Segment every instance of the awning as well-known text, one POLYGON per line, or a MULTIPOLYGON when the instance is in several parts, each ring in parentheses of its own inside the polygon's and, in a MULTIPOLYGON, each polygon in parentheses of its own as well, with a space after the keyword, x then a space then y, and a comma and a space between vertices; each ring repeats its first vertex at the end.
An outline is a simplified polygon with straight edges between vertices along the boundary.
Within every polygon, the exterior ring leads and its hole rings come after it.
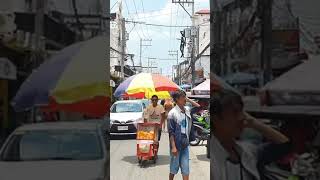
POLYGON ((320 86, 316 78, 320 76, 319 65, 320 67, 320 56, 316 56, 296 67, 272 81, 267 84, 262 89, 261 98, 263 104, 274 105, 319 105, 320 101, 320 86))
POLYGON ((17 71, 16 67, 9 59, 5 58, 0 58, 0 79, 4 79, 15 80, 17 79, 17 71))

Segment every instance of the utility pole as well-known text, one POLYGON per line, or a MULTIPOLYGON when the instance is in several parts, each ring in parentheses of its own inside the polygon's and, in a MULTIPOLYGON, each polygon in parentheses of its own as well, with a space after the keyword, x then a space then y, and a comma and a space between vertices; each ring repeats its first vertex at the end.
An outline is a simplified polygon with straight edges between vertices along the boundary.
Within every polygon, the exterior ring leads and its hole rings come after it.
POLYGON ((151 73, 152 71, 152 67, 153 69, 152 62, 152 61, 151 62, 151 63, 149 62, 151 61, 149 60, 153 60, 157 59, 155 58, 148 57, 148 70, 147 68, 149 74, 150 72, 150 65, 151 64, 151 73))
POLYGON ((176 56, 177 70, 177 76, 176 76, 178 81, 178 85, 182 84, 180 83, 181 81, 181 68, 180 67, 178 57, 179 59, 178 55, 179 57, 178 50, 170 50, 169 53, 169 55, 174 56, 176 56))
MULTIPOLYGON (((192 78, 192 87, 196 86, 195 85, 195 75, 196 77, 195 69, 195 38, 192 34, 191 36, 192 44, 191 60, 191 64, 192 78)), ((196 30, 195 25, 194 7, 194 1, 192 4, 192 31, 195 31, 196 30)), ((198 34, 197 32, 196 34, 198 34)))
POLYGON ((42 44, 42 39, 44 32, 44 20, 45 8, 45 4, 44 0, 37 0, 36 3, 36 8, 35 25, 35 50, 37 51, 41 51, 43 49, 42 44))
POLYGON ((173 82, 175 78, 174 75, 174 65, 172 65, 172 80, 173 82))
POLYGON ((271 81, 272 77, 271 52, 272 54, 272 0, 260 0, 260 1, 262 8, 262 23, 261 32, 262 42, 261 63, 261 69, 263 74, 262 75, 262 81, 260 85, 262 86, 268 82, 271 81))
POLYGON ((122 32, 121 37, 121 59, 120 63, 121 67, 121 78, 123 81, 125 77, 124 72, 124 64, 126 56, 125 50, 126 44, 126 33, 125 22, 125 18, 122 18, 121 21, 121 34, 122 32))
POLYGON ((197 32, 196 33, 197 29, 195 26, 194 5, 194 0, 172 0, 172 3, 176 3, 180 4, 181 7, 187 12, 191 19, 192 23, 192 25, 191 32, 195 32, 193 33, 191 33, 191 47, 192 45, 190 64, 191 65, 192 77, 192 87, 194 87, 195 83, 195 75, 196 77, 195 68, 195 52, 196 54, 195 45, 195 37, 196 37, 198 33, 197 32), (184 4, 191 4, 192 10, 191 14, 185 10, 184 4))
POLYGON ((220 64, 221 58, 221 11, 219 6, 217 0, 214 0, 211 4, 212 13, 211 16, 212 25, 211 32, 213 35, 211 39, 212 45, 210 49, 211 53, 209 53, 213 55, 213 62, 211 62, 211 68, 217 75, 221 75, 221 62, 220 64))
MULTIPOLYGON (((42 43, 43 42, 44 26, 45 5, 45 1, 43 0, 37 0, 33 2, 35 3, 33 7, 35 7, 35 19, 34 30, 35 28, 34 35, 34 40, 32 37, 33 47, 34 48, 32 54, 30 58, 30 60, 32 63, 32 69, 33 69, 37 68, 40 64, 43 58, 41 53, 44 49, 44 47, 42 43)), ((36 121, 36 117, 37 111, 36 107, 33 107, 31 110, 31 114, 30 119, 31 117, 31 122, 35 122, 36 121)))
POLYGON ((151 44, 147 44, 143 44, 143 42, 150 42, 151 43, 152 39, 140 39, 140 65, 142 68, 142 47, 145 46, 145 47, 152 46, 151 44))

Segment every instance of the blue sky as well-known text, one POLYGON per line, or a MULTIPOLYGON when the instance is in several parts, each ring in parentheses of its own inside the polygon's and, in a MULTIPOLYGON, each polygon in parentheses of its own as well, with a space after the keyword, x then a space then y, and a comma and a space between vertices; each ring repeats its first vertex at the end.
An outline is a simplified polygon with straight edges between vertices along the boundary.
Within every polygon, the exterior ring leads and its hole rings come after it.
MULTIPOLYGON (((137 65, 139 62, 140 42, 140 38, 147 39, 152 39, 152 47, 143 47, 142 56, 142 63, 146 66, 148 61, 146 57, 149 57, 165 59, 177 59, 175 57, 167 55, 169 50, 178 50, 181 42, 176 38, 180 38, 180 32, 184 28, 173 28, 149 26, 138 24, 135 27, 132 23, 128 23, 126 26, 128 32, 130 32, 129 37, 129 41, 127 41, 127 53, 135 54, 134 60, 137 65)), ((122 0, 124 18, 131 20, 155 24, 172 25, 172 26, 179 25, 177 26, 191 25, 191 19, 179 4, 172 4, 172 0, 122 0)), ((172 75, 172 65, 176 65, 176 60, 152 60, 156 61, 153 66, 157 66, 162 69, 162 73, 166 75, 172 75)), ((195 0, 195 12, 201 9, 209 9, 209 0, 195 0)), ((115 3, 121 1, 111 0, 110 7, 112 7, 111 12, 117 11, 118 5, 115 3)), ((185 8, 191 13, 191 6, 185 8)), ((181 55, 179 51, 179 57, 181 55)))

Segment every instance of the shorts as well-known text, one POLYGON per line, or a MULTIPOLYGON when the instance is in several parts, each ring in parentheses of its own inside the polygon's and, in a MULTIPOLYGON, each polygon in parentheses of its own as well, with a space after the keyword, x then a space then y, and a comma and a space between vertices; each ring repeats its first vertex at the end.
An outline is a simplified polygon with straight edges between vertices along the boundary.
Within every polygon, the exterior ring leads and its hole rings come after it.
POLYGON ((178 172, 180 167, 181 171, 181 174, 184 175, 189 175, 189 147, 188 147, 183 150, 179 151, 177 156, 173 156, 172 152, 170 150, 170 173, 176 175, 178 172))

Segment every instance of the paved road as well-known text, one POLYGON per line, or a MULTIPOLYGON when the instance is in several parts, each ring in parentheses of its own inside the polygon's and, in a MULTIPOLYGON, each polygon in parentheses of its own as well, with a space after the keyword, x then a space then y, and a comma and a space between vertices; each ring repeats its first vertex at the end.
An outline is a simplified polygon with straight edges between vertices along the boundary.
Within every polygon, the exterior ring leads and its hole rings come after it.
MULTIPOLYGON (((156 165, 151 164, 153 163, 148 164, 145 168, 141 168, 138 164, 136 156, 136 139, 116 138, 116 140, 111 140, 110 154, 111 168, 110 166, 111 174, 111 180, 151 180, 164 180, 168 179, 169 167, 169 149, 168 144, 169 142, 167 133, 163 133, 161 138, 159 153, 159 158, 156 165)), ((201 145, 203 146, 191 147, 190 152, 190 180, 195 180, 199 179, 204 180, 209 180, 210 174, 210 161, 206 157, 206 149, 205 145, 201 145)), ((182 180, 180 172, 175 179, 178 180, 182 180)))

